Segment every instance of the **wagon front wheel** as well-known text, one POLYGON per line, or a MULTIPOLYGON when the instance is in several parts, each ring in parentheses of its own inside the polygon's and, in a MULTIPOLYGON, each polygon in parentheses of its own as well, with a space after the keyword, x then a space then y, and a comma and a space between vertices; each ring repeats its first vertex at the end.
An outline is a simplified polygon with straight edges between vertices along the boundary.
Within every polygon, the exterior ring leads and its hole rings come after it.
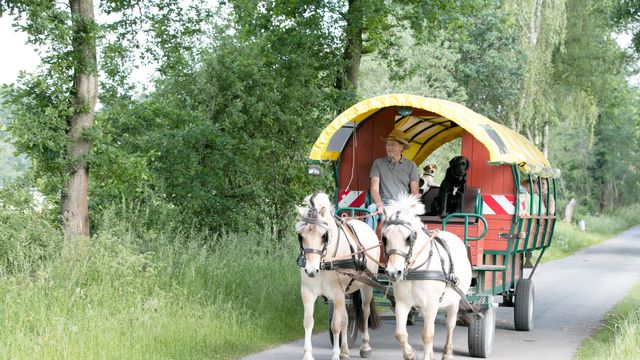
MULTIPOLYGON (((352 304, 348 304, 346 305, 348 317, 347 332, 347 343, 349 348, 354 347, 356 343, 358 335, 358 329, 357 327, 355 311, 352 304)), ((331 325, 333 318, 334 309, 334 305, 331 303, 329 306, 329 337, 332 347, 334 343, 333 334, 331 330, 331 325)), ((342 335, 341 332, 340 335, 340 339, 342 335)))
POLYGON ((533 320, 534 300, 534 286, 532 280, 528 279, 520 279, 516 285, 514 311, 514 321, 515 329, 519 331, 529 331, 533 329, 534 319, 533 320))
POLYGON ((468 329, 468 347, 470 356, 474 357, 483 358, 489 357, 492 351, 495 330, 496 316, 496 311, 494 307, 490 305, 483 313, 483 318, 476 318, 470 325, 468 329))

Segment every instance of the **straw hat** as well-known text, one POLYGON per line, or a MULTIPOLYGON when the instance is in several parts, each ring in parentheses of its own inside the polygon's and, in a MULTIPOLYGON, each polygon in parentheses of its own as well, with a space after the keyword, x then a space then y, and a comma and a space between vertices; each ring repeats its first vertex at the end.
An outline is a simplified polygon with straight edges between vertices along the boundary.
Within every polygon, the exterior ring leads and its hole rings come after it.
POLYGON ((393 140, 398 142, 402 144, 403 145, 405 150, 409 148, 410 144, 408 140, 406 139, 406 135, 401 130, 397 129, 393 129, 389 134, 387 137, 381 137, 381 139, 385 141, 388 140, 393 140))

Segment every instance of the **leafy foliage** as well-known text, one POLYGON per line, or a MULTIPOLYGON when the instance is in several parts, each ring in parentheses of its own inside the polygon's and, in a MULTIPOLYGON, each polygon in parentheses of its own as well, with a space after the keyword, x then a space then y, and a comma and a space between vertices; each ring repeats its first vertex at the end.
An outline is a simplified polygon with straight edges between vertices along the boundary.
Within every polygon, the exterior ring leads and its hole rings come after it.
POLYGON ((144 101, 128 105, 110 107, 99 121, 101 129, 109 140, 97 147, 102 151, 96 155, 114 159, 112 165, 101 161, 105 168, 97 170, 99 175, 112 172, 123 161, 135 166, 119 180, 109 177, 119 185, 105 187, 131 197, 133 188, 140 194, 146 183, 150 190, 164 192, 168 201, 200 220, 204 226, 252 229, 256 226, 283 222, 290 216, 292 202, 302 198, 309 190, 312 180, 306 176, 304 155, 333 107, 330 95, 330 79, 319 76, 318 65, 307 55, 313 45, 300 38, 300 43, 287 43, 286 56, 271 38, 259 39, 240 47, 232 37, 226 37, 212 52, 204 53, 202 70, 193 72, 186 80, 168 79, 160 83, 157 93, 144 101), (137 182, 136 174, 146 177, 146 181, 137 182), (123 111, 133 116, 124 118, 123 111))
POLYGON ((509 124, 516 113, 521 96, 520 90, 527 60, 527 53, 519 36, 516 10, 502 5, 504 1, 490 1, 481 13, 466 17, 466 41, 459 43, 459 49, 460 57, 456 64, 455 73, 456 81, 462 85, 466 91, 468 98, 464 103, 473 110, 503 124, 509 124))

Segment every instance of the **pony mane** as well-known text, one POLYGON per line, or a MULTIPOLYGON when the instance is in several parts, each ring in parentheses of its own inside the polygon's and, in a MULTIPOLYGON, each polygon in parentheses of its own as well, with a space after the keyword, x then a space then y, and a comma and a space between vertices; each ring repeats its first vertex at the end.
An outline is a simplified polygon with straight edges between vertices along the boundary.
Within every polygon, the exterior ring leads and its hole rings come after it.
POLYGON ((313 214, 317 217, 326 220, 332 216, 334 212, 334 207, 326 193, 322 192, 317 192, 306 197, 303 201, 303 206, 297 208, 300 222, 299 220, 296 224, 296 232, 301 233, 304 229, 309 223, 303 220, 313 214), (313 204, 311 203, 313 198, 313 204))
POLYGON ((391 215, 397 213, 407 216, 411 217, 415 217, 425 213, 425 208, 424 204, 420 201, 417 195, 413 195, 406 193, 402 193, 396 198, 398 199, 391 200, 389 204, 384 207, 385 211, 387 215, 391 215))

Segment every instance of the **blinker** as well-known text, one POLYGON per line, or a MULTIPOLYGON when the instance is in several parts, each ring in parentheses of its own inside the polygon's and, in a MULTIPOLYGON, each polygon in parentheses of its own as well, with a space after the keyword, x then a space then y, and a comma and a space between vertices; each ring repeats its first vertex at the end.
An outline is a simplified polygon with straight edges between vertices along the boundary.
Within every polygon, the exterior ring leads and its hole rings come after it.
POLYGON ((306 260, 304 256, 305 255, 300 255, 300 256, 297 261, 297 263, 299 267, 304 268, 306 265, 306 260))

